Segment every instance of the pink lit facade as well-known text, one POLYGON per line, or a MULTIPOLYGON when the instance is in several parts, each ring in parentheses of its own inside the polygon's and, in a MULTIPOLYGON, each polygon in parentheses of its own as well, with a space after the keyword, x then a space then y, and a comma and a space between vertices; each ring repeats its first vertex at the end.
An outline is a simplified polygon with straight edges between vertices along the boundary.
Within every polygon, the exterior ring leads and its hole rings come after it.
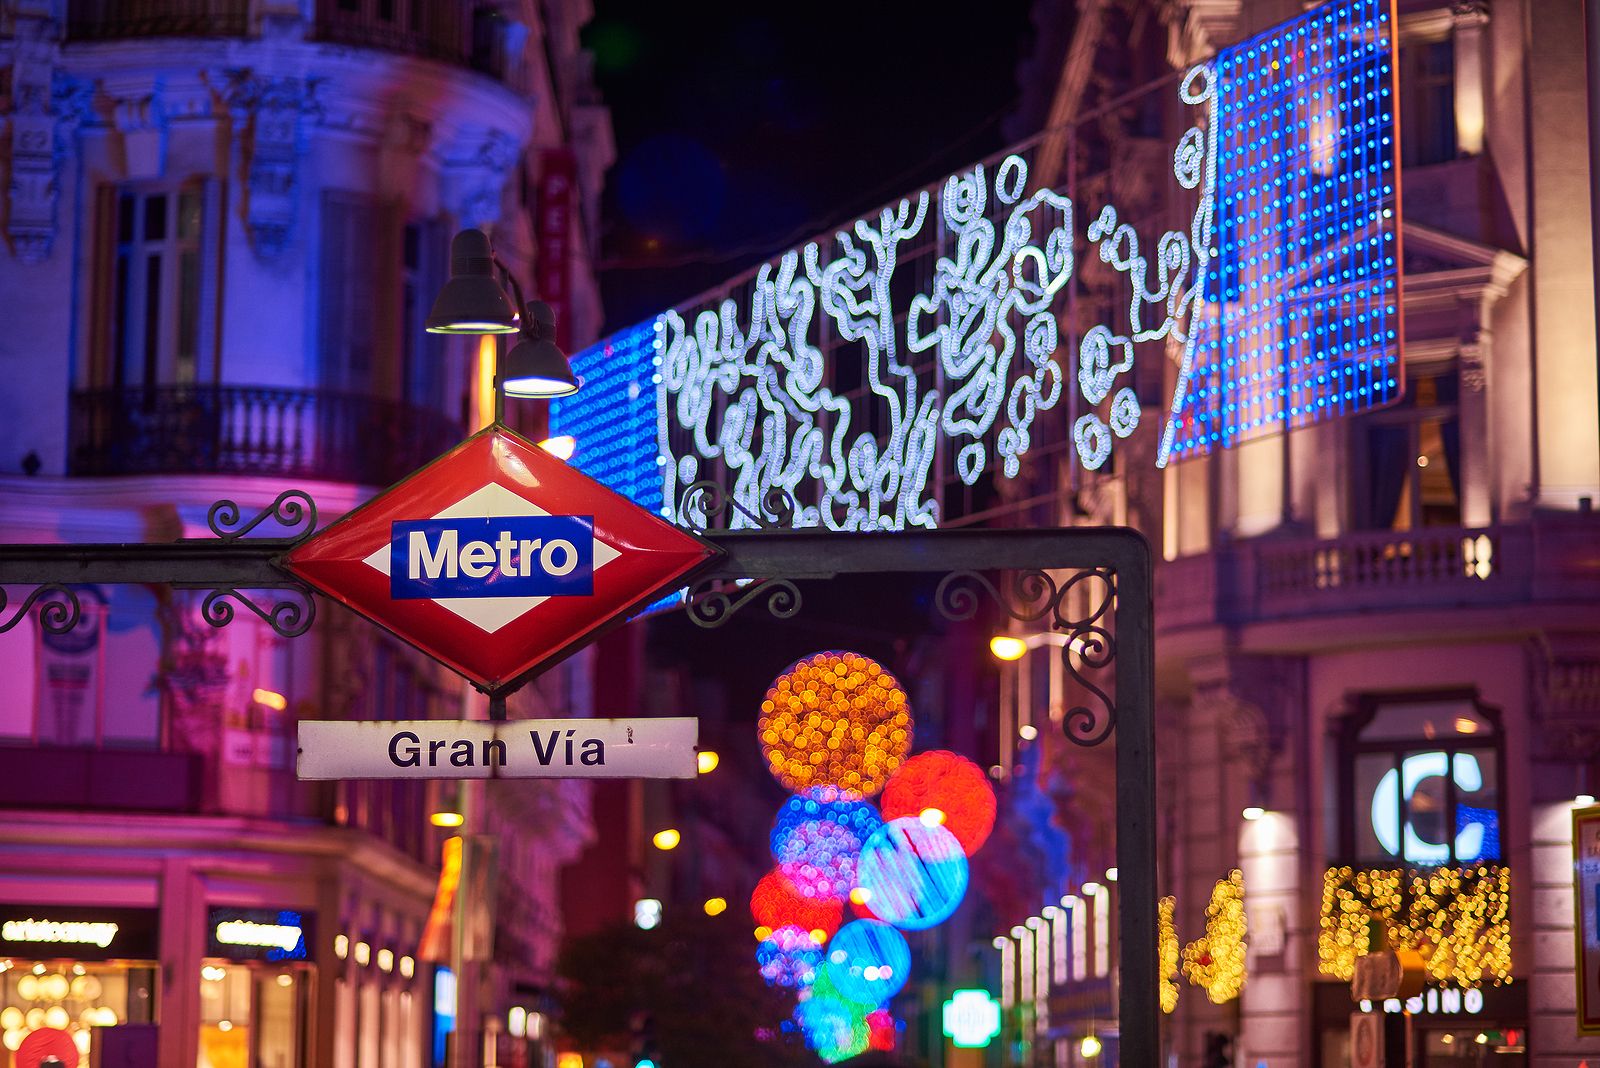
MULTIPOLYGON (((207 509, 227 497, 249 515, 292 486, 309 492, 324 524, 476 429, 475 340, 440 339, 421 330, 457 228, 482 227, 527 288, 535 276, 567 283, 556 309, 573 344, 595 336, 601 316, 590 253, 611 133, 577 40, 588 3, 279 0, 209 3, 21 0, 0 6, 0 227, 0 370, 8 384, 0 433, 0 542, 116 542, 208 537, 207 509), (539 220, 540 191, 570 172, 564 216, 539 220)), ((0 925, 1 1065, 36 1023, 67 1028, 109 1065, 412 1068, 440 1063, 448 983, 419 951, 449 831, 429 825, 433 812, 464 812, 465 831, 493 847, 497 877, 478 887, 494 941, 456 975, 460 1051, 475 1063, 554 1064, 552 967, 561 932, 558 872, 593 839, 587 791, 569 783, 522 783, 459 791, 452 784, 298 783, 293 776, 296 720, 484 717, 484 703, 455 677, 326 601, 310 634, 285 640, 244 608, 220 630, 200 619, 200 593, 118 585, 81 592, 88 618, 66 637, 47 636, 28 618, 0 638, 0 925)), ((586 714, 588 686, 578 667, 558 671, 512 700, 512 716, 586 714)), ((513 402, 509 420, 537 438, 542 414, 513 402)))
MULTIPOLYGON (((1600 719, 1600 435, 1585 139, 1582 5, 1574 0, 1431 3, 1398 3, 1407 400, 1391 408, 1156 470, 1153 437, 1135 435, 1114 473, 1081 474, 1064 461, 1037 461, 1032 485, 1015 487, 1015 522, 1128 523, 1144 530, 1156 550, 1162 893, 1174 895, 1178 946, 1201 938, 1213 885, 1241 869, 1249 944, 1243 993, 1218 1005, 1180 975, 1165 1038, 1177 1064, 1199 1064, 1220 1047, 1234 1064, 1326 1068, 1350 1064, 1350 1014, 1361 1011, 1320 937, 1326 891, 1337 902, 1339 871, 1401 870, 1404 881, 1449 869, 1509 880, 1507 921, 1468 940, 1484 948, 1509 939, 1508 983, 1497 983, 1494 963, 1455 981, 1434 976, 1413 1009, 1419 1065, 1596 1063, 1600 1040, 1576 1034, 1571 813, 1577 796, 1596 794, 1600 719), (1069 486, 1048 509, 1034 503, 1050 486, 1069 486)), ((1062 124, 1133 83, 1126 72, 1179 68, 1304 10, 1300 3, 1081 1, 1068 48, 1054 58, 1036 121, 1062 124)), ((1076 878, 1034 906, 1053 909, 1112 864, 1095 762, 1058 741, 1061 709, 1076 697, 1040 635, 1020 662, 1001 665, 1001 722, 1023 732, 1000 756, 1009 768, 1019 747, 1044 746, 1044 786, 1070 792, 1054 819, 1074 832, 1076 878)), ((1083 1035, 1115 1029, 1094 963, 1097 917, 1057 940, 1064 963, 1050 982, 1023 979, 1025 1064, 1081 1066, 1083 1035)), ((1020 944, 998 930, 1001 965, 1014 983, 1020 944)), ((1145 402, 1146 424, 1162 417, 1158 400, 1145 402)))

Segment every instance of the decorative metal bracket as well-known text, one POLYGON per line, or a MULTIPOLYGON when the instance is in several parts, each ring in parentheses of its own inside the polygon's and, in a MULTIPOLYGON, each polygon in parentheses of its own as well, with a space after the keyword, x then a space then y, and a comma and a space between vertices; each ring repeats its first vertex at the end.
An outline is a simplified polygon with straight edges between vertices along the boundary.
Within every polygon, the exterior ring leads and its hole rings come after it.
POLYGON ((748 528, 770 531, 792 529, 795 516, 795 503, 791 494, 780 488, 769 488, 761 498, 759 514, 750 510, 734 495, 727 493, 719 483, 708 479, 693 483, 685 489, 680 500, 678 515, 678 524, 704 534, 714 533, 734 529, 734 517, 742 517, 748 521, 748 528))
MULTIPOLYGON (((81 617, 81 605, 75 590, 59 583, 52 582, 39 585, 30 592, 13 614, 6 618, 0 618, 0 634, 11 630, 26 617, 35 605, 39 605, 38 621, 43 630, 59 635, 74 628, 81 617)), ((6 591, 0 587, 0 614, 4 613, 9 601, 6 591)))
POLYGON ((1117 653, 1116 635, 1103 624, 1116 598, 1116 573, 1110 568, 1098 567, 1075 571, 1063 584, 1039 568, 1013 572, 1008 591, 1003 592, 983 574, 971 570, 948 573, 938 584, 933 601, 943 618, 962 622, 975 617, 983 593, 1012 618, 1024 622, 1048 622, 1052 630, 1065 633, 1067 641, 1061 648, 1062 664, 1077 684, 1090 694, 1098 709, 1076 704, 1065 711, 1062 726, 1066 737, 1076 744, 1094 747, 1107 739, 1117 724, 1116 700, 1084 672, 1098 672, 1112 665, 1117 653))
MULTIPOLYGON (((692 623, 707 630, 721 627, 743 608, 763 600, 770 615, 779 620, 795 617, 803 605, 803 596, 795 583, 784 577, 772 577, 760 580, 716 580, 697 584, 686 591, 685 612, 692 623)), ((753 512, 715 481, 703 480, 691 484, 684 492, 679 505, 679 522, 703 535, 728 532, 737 516, 748 520, 748 529, 779 531, 792 528, 795 514, 794 500, 790 494, 779 488, 769 489, 761 499, 762 515, 753 512)))
POLYGON ((292 547, 307 539, 316 529, 317 509, 313 500, 304 490, 292 489, 279 494, 272 504, 260 511, 247 522, 241 524, 241 509, 236 502, 226 499, 215 502, 208 511, 207 520, 209 529, 221 540, 232 541, 241 539, 270 518, 291 531, 298 527, 302 528, 290 537, 275 539, 283 547, 292 547))

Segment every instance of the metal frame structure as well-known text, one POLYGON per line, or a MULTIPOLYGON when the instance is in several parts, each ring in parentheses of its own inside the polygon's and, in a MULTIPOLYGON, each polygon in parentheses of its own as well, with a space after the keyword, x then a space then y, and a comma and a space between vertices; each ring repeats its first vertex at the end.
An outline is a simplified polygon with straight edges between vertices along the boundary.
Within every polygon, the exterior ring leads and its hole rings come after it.
MULTIPOLYGON (((884 573, 940 575, 934 607, 945 619, 973 619, 986 599, 1017 620, 1043 624, 1066 635, 1061 651, 1065 669, 1088 696, 1064 715, 1063 731, 1076 745, 1097 746, 1115 733, 1116 860, 1120 875, 1120 985, 1118 998, 1121 1063, 1132 1068, 1155 1068, 1159 1062, 1154 695, 1153 562, 1144 536, 1127 528, 975 529, 856 534, 785 529, 792 506, 781 498, 762 502, 773 518, 750 516, 758 528, 735 531, 713 527, 739 507, 710 484, 696 484, 685 496, 680 518, 720 551, 692 574, 685 609, 698 626, 717 627, 748 606, 761 605, 779 620, 797 614, 803 601, 795 581, 884 573)), ((215 627, 231 622, 240 603, 286 638, 306 633, 316 614, 312 591, 281 568, 282 557, 316 531, 317 515, 313 500, 301 490, 289 490, 247 521, 235 501, 218 501, 207 515, 214 538, 143 544, 0 545, 0 587, 33 587, 15 609, 0 588, 0 633, 36 612, 39 627, 57 634, 71 629, 82 615, 75 586, 132 583, 205 591, 201 615, 215 627), (247 537, 269 521, 292 532, 286 537, 247 537)), ((528 677, 489 693, 492 718, 505 717, 505 696, 528 677)))

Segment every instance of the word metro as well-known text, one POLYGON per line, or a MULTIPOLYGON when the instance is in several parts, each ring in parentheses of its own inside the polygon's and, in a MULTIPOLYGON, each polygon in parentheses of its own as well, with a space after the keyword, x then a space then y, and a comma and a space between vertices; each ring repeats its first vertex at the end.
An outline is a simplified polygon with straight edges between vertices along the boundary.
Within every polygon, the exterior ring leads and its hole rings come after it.
POLYGON ((594 544, 592 516, 528 516, 443 518, 392 522, 390 548, 390 595, 395 600, 454 598, 557 596, 589 596, 593 594, 594 544))
POLYGON ((375 778, 693 778, 697 773, 698 720, 693 718, 534 720, 501 722, 432 720, 379 722, 304 721, 299 724, 298 777, 303 780, 375 778))

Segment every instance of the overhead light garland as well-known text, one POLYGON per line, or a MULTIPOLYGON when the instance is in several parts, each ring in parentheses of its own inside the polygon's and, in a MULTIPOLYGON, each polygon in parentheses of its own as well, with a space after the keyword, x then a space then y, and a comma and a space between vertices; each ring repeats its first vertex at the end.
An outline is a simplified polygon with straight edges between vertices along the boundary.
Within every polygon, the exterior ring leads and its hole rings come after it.
POLYGON ((1418 950, 1431 980, 1467 989, 1487 981, 1496 986, 1509 981, 1512 967, 1509 915, 1510 872, 1504 865, 1479 864, 1410 870, 1367 870, 1344 866, 1325 871, 1318 946, 1320 971, 1347 980, 1354 974, 1355 960, 1367 952, 1370 922, 1382 923, 1392 947, 1418 950))

